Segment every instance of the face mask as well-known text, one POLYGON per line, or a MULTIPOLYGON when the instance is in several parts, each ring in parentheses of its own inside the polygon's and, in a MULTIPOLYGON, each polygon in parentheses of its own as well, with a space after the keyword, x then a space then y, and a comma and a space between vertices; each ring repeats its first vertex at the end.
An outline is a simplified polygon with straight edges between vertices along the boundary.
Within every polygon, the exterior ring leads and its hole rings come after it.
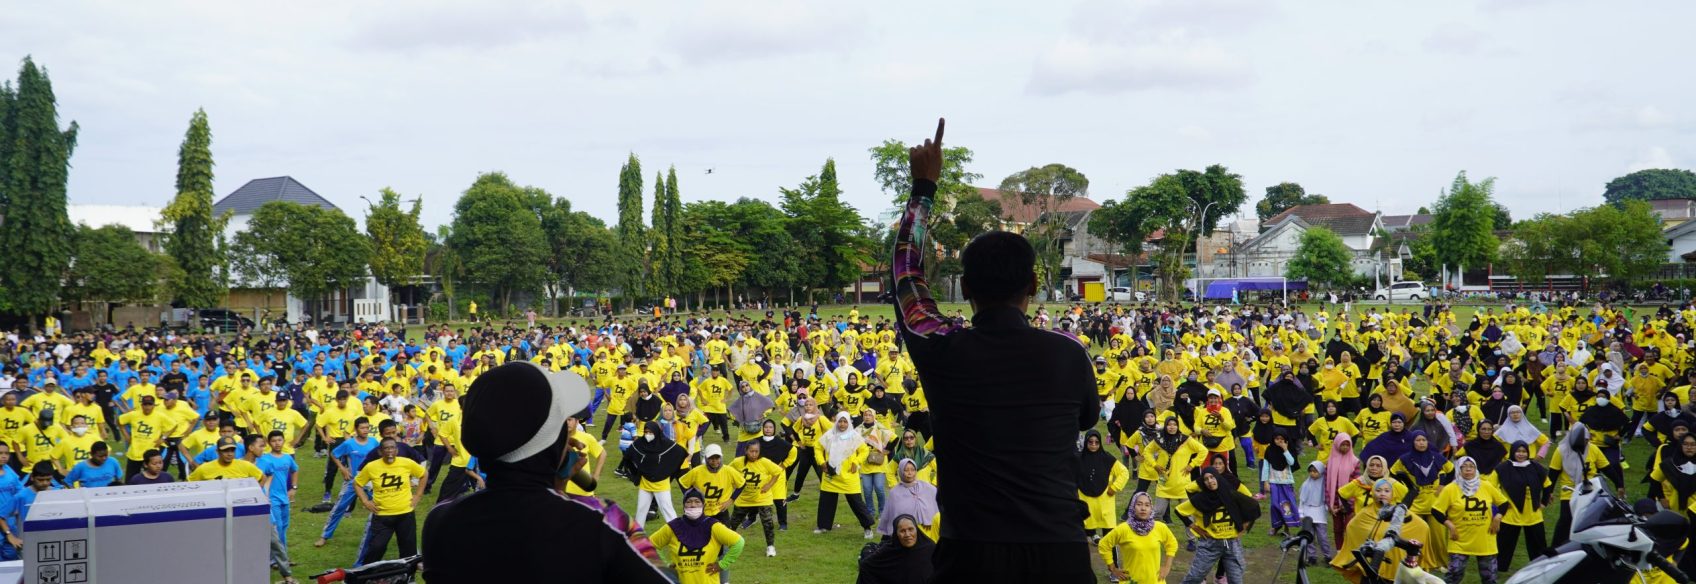
POLYGON ((656 438, 654 434, 644 434, 644 439, 648 441, 652 441, 656 438))
POLYGON ((1605 406, 1609 405, 1609 398, 1597 398, 1595 403, 1599 406, 1605 406))
POLYGON ((1487 369, 1487 375, 1493 376, 1497 374, 1497 370, 1492 368, 1493 369, 1487 369))
POLYGON ((703 508, 684 508, 684 514, 689 520, 698 519, 703 515, 703 508))
POLYGON ((79 436, 85 435, 87 431, 87 427, 74 427, 70 430, 75 434, 79 436))

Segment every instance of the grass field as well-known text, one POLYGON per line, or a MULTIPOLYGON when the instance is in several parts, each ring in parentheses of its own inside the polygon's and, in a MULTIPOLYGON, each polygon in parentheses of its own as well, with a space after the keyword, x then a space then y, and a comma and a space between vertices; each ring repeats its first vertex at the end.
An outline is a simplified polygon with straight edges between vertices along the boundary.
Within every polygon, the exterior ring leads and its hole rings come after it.
MULTIPOLYGON (((733 583, 846 583, 855 581, 857 555, 865 541, 845 505, 839 506, 836 522, 845 527, 825 534, 813 535, 818 497, 816 477, 810 477, 799 500, 790 506, 790 530, 776 533, 777 558, 765 557, 762 535, 758 524, 741 532, 748 539, 744 553, 731 572, 733 583)), ((354 504, 356 511, 344 519, 338 533, 324 549, 312 546, 328 516, 304 512, 322 496, 322 472, 327 460, 313 457, 308 449, 297 454, 302 471, 289 532, 289 545, 298 579, 331 568, 352 565, 368 513, 354 504)), ((1247 584, 1274 583, 1274 570, 1279 562, 1278 539, 1267 535, 1268 523, 1263 520, 1242 540, 1247 556, 1247 584)), ((598 496, 612 499, 633 512, 636 492, 629 482, 611 475, 620 460, 614 431, 607 444, 608 457, 598 496)), ((1646 487, 1636 482, 1644 476, 1648 447, 1641 439, 1625 447, 1624 457, 1632 467, 1625 472, 1631 496, 1643 496, 1646 487)), ((1314 583, 1339 584, 1345 581, 1328 567, 1311 568, 1310 577, 1314 583)), ((1189 554, 1180 548, 1168 583, 1178 584, 1189 564, 1189 554)), ((886 307, 861 306, 861 315, 874 317, 890 314, 886 307)), ((1275 581, 1293 581, 1293 556, 1275 581)), ((820 308, 825 317, 847 314, 847 307, 820 308)), ((1470 321, 1472 309, 1463 307, 1456 310, 1461 324, 1470 321)), ((1547 509, 1547 527, 1552 530, 1558 507, 1547 509)), ((944 310, 951 315, 956 308, 969 311, 964 305, 944 305, 944 310)), ((1131 493, 1121 493, 1116 508, 1123 508, 1131 493)), ((1097 558, 1095 567, 1105 582, 1106 569, 1097 558)), ((661 526, 657 519, 647 525, 650 532, 661 526)), ((426 509, 418 510, 418 522, 421 527, 426 509)), ((717 434, 705 438, 710 443, 720 443, 717 434)), ((1478 581, 1476 573, 1468 573, 1467 582, 1478 581)), ((1525 565, 1522 551, 1514 566, 1525 565)), ((424 506, 434 503, 434 494, 426 497, 424 506)), ((392 542, 388 557, 396 557, 392 542)), ((600 426, 589 429, 599 436, 600 426)), ((1420 393, 1424 394, 1423 380, 1419 382, 1420 393)))

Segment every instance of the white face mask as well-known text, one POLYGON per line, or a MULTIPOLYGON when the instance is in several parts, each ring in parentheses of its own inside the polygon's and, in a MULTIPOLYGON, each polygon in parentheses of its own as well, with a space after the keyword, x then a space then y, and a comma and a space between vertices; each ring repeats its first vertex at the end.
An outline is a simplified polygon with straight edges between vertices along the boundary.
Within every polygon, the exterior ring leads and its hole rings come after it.
POLYGON ((1596 403, 1599 406, 1605 406, 1609 405, 1609 398, 1597 398, 1596 403))
POLYGON ((692 519, 697 519, 701 517, 703 513, 703 508, 697 507, 686 507, 684 510, 685 517, 692 519))
POLYGON ((644 439, 648 441, 652 441, 656 438, 654 434, 644 434, 644 439))
POLYGON ((88 429, 87 427, 73 427, 71 430, 73 433, 79 436, 85 435, 88 429))

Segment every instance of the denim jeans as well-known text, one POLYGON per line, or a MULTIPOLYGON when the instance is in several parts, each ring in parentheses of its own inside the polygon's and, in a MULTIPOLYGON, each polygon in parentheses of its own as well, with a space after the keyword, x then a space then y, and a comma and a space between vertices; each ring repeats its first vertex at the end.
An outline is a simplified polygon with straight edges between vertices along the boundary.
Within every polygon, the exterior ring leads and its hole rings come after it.
POLYGON ((865 472, 860 476, 863 497, 867 512, 873 517, 878 517, 884 505, 887 492, 887 476, 882 472, 865 472))
POLYGON ((1209 538, 1196 538, 1197 548, 1188 571, 1181 584, 1199 584, 1208 579, 1218 564, 1223 561, 1228 584, 1243 584, 1244 569, 1241 544, 1239 539, 1222 540, 1209 538))

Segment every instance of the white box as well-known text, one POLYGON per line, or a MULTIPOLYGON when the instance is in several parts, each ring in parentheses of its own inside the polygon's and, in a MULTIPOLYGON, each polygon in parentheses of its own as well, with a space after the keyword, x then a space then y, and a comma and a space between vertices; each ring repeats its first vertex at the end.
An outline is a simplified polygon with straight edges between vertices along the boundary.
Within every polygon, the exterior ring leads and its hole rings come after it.
POLYGON ((39 494, 24 523, 24 579, 25 584, 149 583, 268 583, 270 578, 269 559, 270 529, 268 499, 253 479, 242 479, 46 491, 39 494))

